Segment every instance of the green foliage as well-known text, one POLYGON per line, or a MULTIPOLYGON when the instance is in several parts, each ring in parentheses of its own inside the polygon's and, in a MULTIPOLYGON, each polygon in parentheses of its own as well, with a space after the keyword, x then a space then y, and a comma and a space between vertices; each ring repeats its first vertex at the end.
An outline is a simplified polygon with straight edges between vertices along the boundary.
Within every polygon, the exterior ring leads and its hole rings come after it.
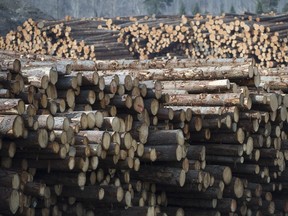
POLYGON ((145 0, 144 2, 147 8, 147 12, 151 15, 152 14, 160 15, 161 13, 161 8, 165 8, 166 6, 170 6, 173 1, 174 0, 145 0))
POLYGON ((230 9, 230 13, 236 13, 234 6, 232 5, 230 9))
POLYGON ((287 13, 288 11, 288 3, 286 3, 283 8, 282 11, 283 13, 287 13))
POLYGON ((185 6, 181 0, 181 3, 179 11, 179 15, 185 15, 186 14, 186 10, 185 6))
POLYGON ((279 2, 279 0, 270 0, 269 3, 269 7, 272 11, 276 12, 277 11, 277 7, 279 2))
POLYGON ((198 3, 199 2, 197 2, 192 10, 193 15, 198 14, 196 13, 201 13, 200 7, 198 3))
POLYGON ((267 13, 271 11, 272 11, 276 12, 277 11, 277 7, 279 2, 279 0, 258 0, 257 3, 256 9, 256 13, 267 13))
POLYGON ((224 13, 224 3, 222 1, 220 5, 220 10, 221 14, 224 13))
POLYGON ((263 9, 262 3, 258 0, 257 2, 256 11, 257 14, 262 14, 264 12, 263 9))

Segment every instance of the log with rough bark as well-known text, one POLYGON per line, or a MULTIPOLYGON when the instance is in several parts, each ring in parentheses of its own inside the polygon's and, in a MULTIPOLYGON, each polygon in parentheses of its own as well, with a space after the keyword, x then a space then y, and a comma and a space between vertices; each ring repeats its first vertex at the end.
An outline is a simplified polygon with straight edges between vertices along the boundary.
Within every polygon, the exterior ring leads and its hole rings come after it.
POLYGON ((15 214, 17 211, 19 207, 20 198, 19 197, 19 192, 10 188, 2 187, 0 187, 0 198, 1 202, 0 207, 0 212, 4 214, 15 214))
MULTIPOLYGON (((28 205, 31 199, 35 204, 35 213, 40 214, 41 208, 45 214, 74 214, 85 211, 96 215, 102 211, 108 213, 113 204, 113 212, 125 214, 131 206, 141 206, 146 213, 147 206, 156 206, 159 215, 184 213, 178 207, 188 206, 188 215, 193 208, 200 215, 235 213, 245 215, 249 210, 272 214, 275 208, 277 213, 283 211, 282 205, 275 204, 279 200, 284 204, 287 186, 285 182, 287 153, 287 95, 282 93, 280 88, 276 89, 255 88, 255 78, 261 73, 250 60, 237 59, 233 60, 195 60, 191 59, 175 60, 150 60, 141 62, 122 60, 107 62, 77 62, 70 60, 63 64, 63 72, 58 72, 58 81, 48 69, 56 67, 53 60, 43 56, 43 61, 24 67, 27 71, 34 67, 44 71, 48 79, 48 86, 46 90, 39 84, 26 82, 24 77, 25 86, 19 96, 13 92, 1 99, 13 102, 8 106, 9 112, 4 109, 0 123, 1 140, 0 145, 0 166, 5 172, 0 174, 0 186, 20 191, 19 215, 33 211, 34 205, 28 205), (162 95, 162 85, 176 92, 185 89, 185 93, 178 94, 167 91, 167 95, 162 95), (63 73, 68 63, 73 69, 69 75, 63 73), (23 173, 23 169, 31 174, 29 182, 23 173), (99 199, 99 192, 102 188, 105 194, 103 199, 99 199), (134 184, 140 180, 143 186, 141 189, 134 184), (154 76, 163 82, 150 80, 154 76), (24 112, 19 108, 24 102, 24 112), (171 80, 174 73, 176 80, 171 80)), ((4 71, 0 79, 0 85, 10 91, 5 82, 16 79, 15 73, 4 71)), ((41 78, 43 73, 37 72, 41 78)))
POLYGON ((135 175, 135 178, 142 179, 145 181, 149 181, 152 182, 167 185, 173 185, 180 186, 182 187, 185 183, 185 179, 186 175, 184 170, 174 168, 170 168, 151 166, 142 166, 142 168, 137 172, 133 172, 133 175, 135 175))
POLYGON ((22 117, 18 115, 1 115, 0 118, 1 125, 0 128, 0 132, 3 137, 13 137, 17 138, 23 136, 24 132, 24 123, 22 117))

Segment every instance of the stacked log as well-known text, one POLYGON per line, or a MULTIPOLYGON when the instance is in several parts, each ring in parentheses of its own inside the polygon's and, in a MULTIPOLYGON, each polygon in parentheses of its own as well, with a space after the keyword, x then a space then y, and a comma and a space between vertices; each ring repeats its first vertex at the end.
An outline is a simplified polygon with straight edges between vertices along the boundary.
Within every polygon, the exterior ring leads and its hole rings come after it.
POLYGON ((287 64, 287 26, 285 22, 287 19, 287 14, 279 15, 272 14, 266 15, 245 14, 224 14, 220 16, 205 15, 185 16, 178 17, 176 16, 154 16, 150 17, 144 16, 134 17, 119 17, 112 19, 107 18, 69 19, 53 21, 42 21, 36 22, 31 19, 27 20, 23 25, 18 27, 16 31, 12 31, 7 34, 5 38, 0 38, 0 49, 13 50, 29 53, 56 55, 62 57, 69 57, 81 59, 104 60, 125 58, 126 59, 136 58, 141 59, 150 59, 156 57, 166 57, 170 58, 177 57, 181 58, 186 57, 206 59, 207 57, 222 58, 254 58, 259 66, 270 67, 274 67, 287 64))
POLYGON ((1 95, 1 114, 0 125, 1 141, 0 150, 1 214, 36 215, 59 215, 63 214, 84 215, 133 215, 137 214, 146 215, 248 215, 260 214, 269 215, 287 213, 286 185, 285 180, 287 170, 285 170, 287 137, 286 132, 287 108, 286 96, 279 88, 268 91, 261 87, 261 73, 253 60, 247 59, 194 60, 190 59, 174 60, 155 60, 143 61, 129 60, 99 61, 61 60, 46 56, 40 60, 35 56, 31 59, 23 58, 8 60, 1 60, 1 73, 4 77, 1 83, 1 91, 10 93, 1 95), (16 80, 20 87, 18 91, 11 90, 16 80))
POLYGON ((33 53, 50 55, 54 55, 60 57, 92 60, 99 59, 99 60, 108 58, 112 59, 123 58, 128 59, 133 57, 126 48, 124 44, 117 42, 119 32, 117 29, 113 30, 113 29, 106 30, 107 26, 111 26, 110 20, 98 18, 72 20, 69 19, 58 21, 46 21, 36 22, 31 19, 29 19, 23 23, 23 26, 19 26, 16 31, 11 31, 6 35, 5 40, 0 38, 0 47, 1 49, 18 51, 24 53, 33 53))

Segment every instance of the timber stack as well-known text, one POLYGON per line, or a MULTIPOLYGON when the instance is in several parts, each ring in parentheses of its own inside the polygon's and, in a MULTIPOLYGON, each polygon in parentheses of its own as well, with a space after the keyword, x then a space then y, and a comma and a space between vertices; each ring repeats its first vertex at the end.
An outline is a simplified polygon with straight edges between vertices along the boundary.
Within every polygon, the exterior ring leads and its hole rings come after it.
POLYGON ((288 171, 284 166, 288 158, 287 119, 288 96, 284 87, 278 88, 273 79, 262 79, 261 73, 269 73, 270 77, 279 77, 285 70, 260 71, 251 59, 161 60, 138 61, 134 60, 88 61, 60 59, 54 57, 34 55, 33 58, 11 58, 12 53, 7 52, 7 58, 1 59, 0 130, 1 137, 0 148, 0 213, 8 215, 166 215, 284 215, 288 213, 287 184, 288 171))
POLYGON ((224 14, 220 16, 205 15, 185 16, 160 16, 120 17, 112 19, 106 18, 73 19, 69 17, 64 20, 48 21, 42 21, 36 22, 30 19, 25 22, 14 31, 9 32, 5 38, 0 38, 0 49, 30 53, 54 55, 61 57, 69 57, 81 59, 101 60, 122 59, 150 59, 156 57, 181 58, 186 57, 205 59, 212 56, 218 58, 254 58, 259 66, 274 67, 280 65, 286 65, 287 61, 288 42, 287 31, 288 27, 286 23, 288 19, 288 14, 276 15, 258 15, 247 13, 243 14, 224 14))

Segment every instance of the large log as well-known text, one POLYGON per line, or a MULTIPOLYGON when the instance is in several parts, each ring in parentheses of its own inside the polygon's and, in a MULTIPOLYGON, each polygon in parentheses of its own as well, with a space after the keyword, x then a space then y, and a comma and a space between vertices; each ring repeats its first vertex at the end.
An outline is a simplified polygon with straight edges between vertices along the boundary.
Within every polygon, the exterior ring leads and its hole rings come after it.
POLYGON ((15 214, 17 211, 19 207, 19 192, 10 188, 0 187, 0 201, 1 199, 0 206, 0 212, 4 214, 15 214))
POLYGON ((2 187, 4 187, 11 188, 16 190, 19 189, 20 183, 20 178, 17 172, 9 171, 11 170, 0 169, 0 182, 2 187))
POLYGON ((135 175, 136 178, 139 178, 145 180, 143 181, 148 181, 161 184, 168 185, 183 186, 185 183, 185 171, 180 169, 174 168, 170 168, 151 166, 142 166, 142 168, 137 172, 133 172, 133 176, 135 175))
POLYGON ((89 130, 80 130, 78 134, 83 136, 87 136, 88 139, 91 144, 93 143, 100 144, 104 150, 108 150, 111 142, 111 137, 109 133, 105 131, 89 130))
POLYGON ((84 199, 93 199, 102 200, 105 196, 105 189, 104 189, 100 186, 84 186, 82 191, 80 187, 63 186, 61 196, 68 197, 74 197, 84 199))
POLYGON ((13 137, 17 138, 23 136, 24 132, 24 123, 22 117, 17 115, 3 115, 1 116, 0 117, 0 132, 3 137, 13 137))
POLYGON ((184 136, 182 131, 180 130, 159 130, 153 131, 152 129, 149 133, 146 145, 153 145, 151 146, 158 145, 184 145, 184 136))
POLYGON ((185 95, 169 95, 169 102, 165 104, 167 105, 188 106, 194 105, 192 106, 244 106, 244 95, 240 93, 240 94, 236 93, 232 93, 212 94, 206 94, 202 93, 202 94, 197 95, 188 94, 190 95, 183 94, 185 95))

